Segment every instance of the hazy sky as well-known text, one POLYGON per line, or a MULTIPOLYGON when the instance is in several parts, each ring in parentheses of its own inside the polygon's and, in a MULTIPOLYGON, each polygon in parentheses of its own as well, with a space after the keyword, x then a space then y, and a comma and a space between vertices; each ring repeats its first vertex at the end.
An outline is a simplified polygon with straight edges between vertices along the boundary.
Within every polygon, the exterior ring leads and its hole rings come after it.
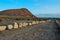
POLYGON ((0 0, 0 10, 13 9, 22 8, 26 8, 30 10, 34 15, 45 14, 54 14, 54 15, 58 14, 59 16, 60 12, 60 0, 0 0))

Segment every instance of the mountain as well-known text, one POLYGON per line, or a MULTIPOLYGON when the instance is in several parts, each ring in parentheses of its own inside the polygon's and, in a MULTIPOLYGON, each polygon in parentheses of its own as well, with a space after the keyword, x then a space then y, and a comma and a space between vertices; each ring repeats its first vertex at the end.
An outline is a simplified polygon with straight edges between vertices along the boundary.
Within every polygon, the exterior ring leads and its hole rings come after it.
POLYGON ((25 8, 20 8, 22 9, 12 9, 8 10, 0 11, 0 17, 1 15, 12 16, 19 16, 24 17, 35 18, 35 17, 29 10, 25 8))

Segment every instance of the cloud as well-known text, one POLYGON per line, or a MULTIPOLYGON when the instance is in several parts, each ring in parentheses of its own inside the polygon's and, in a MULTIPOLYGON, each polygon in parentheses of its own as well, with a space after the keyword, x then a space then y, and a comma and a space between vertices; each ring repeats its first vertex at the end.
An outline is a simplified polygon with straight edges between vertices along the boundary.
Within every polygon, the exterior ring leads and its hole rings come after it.
POLYGON ((43 8, 48 9, 49 9, 49 6, 46 6, 43 8))

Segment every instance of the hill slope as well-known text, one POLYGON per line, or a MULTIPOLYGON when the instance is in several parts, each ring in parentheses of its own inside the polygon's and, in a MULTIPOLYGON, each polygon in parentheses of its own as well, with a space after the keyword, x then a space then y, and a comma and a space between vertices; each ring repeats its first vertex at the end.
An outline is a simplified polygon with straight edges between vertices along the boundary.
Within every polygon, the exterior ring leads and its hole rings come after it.
POLYGON ((20 8, 22 9, 17 9, 5 10, 0 12, 0 17, 2 15, 13 16, 19 16, 26 17, 35 18, 35 17, 29 10, 25 8, 20 8))

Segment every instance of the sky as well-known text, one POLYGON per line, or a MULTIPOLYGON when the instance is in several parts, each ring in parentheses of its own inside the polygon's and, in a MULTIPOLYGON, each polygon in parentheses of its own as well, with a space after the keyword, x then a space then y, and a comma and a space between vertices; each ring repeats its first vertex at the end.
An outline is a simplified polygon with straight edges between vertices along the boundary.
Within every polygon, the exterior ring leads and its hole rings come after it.
POLYGON ((33 14, 38 17, 60 17, 60 0, 0 0, 0 11, 6 10, 9 9, 15 9, 26 8, 33 14))

